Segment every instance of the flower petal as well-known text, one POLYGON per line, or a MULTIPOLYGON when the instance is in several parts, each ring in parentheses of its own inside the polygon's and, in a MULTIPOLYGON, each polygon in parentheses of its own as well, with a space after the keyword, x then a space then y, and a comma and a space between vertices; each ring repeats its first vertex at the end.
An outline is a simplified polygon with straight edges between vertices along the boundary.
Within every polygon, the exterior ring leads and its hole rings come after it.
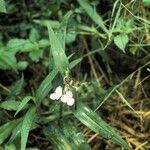
POLYGON ((50 95, 50 99, 54 100, 58 100, 59 99, 57 95, 55 94, 57 93, 53 93, 51 94, 50 95))
POLYGON ((67 101, 67 105, 70 106, 72 106, 73 105, 75 101, 74 98, 69 98, 67 101))
POLYGON ((60 86, 58 86, 55 91, 56 95, 57 95, 58 99, 62 96, 62 87, 60 86))
POLYGON ((67 91, 66 94, 69 98, 72 98, 73 97, 73 93, 71 91, 67 91))
POLYGON ((64 96, 63 94, 60 100, 64 103, 66 103, 68 101, 68 97, 65 93, 64 96))

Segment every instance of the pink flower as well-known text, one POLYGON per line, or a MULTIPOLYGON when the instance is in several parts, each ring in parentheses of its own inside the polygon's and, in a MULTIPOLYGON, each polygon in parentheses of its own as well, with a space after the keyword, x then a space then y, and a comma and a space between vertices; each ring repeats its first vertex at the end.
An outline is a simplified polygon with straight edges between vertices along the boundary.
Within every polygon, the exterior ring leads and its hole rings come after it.
POLYGON ((60 86, 58 86, 55 91, 54 93, 50 94, 50 99, 55 100, 57 100, 61 98, 62 94, 62 87, 60 86))

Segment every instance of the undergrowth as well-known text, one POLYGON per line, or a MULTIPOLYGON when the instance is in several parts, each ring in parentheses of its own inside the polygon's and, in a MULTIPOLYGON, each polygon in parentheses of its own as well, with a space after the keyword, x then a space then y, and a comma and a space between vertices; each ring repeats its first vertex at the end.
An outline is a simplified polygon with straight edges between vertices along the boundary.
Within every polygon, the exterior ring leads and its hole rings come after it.
POLYGON ((32 0, 28 1, 24 0, 0 0, 0 104, 0 150, 49 150, 53 149, 64 150, 110 150, 125 149, 146 150, 150 149, 149 141, 150 137, 149 128, 150 118, 149 103, 150 89, 149 85, 150 69, 150 55, 149 51, 150 45, 150 4, 149 0, 110 0, 92 0, 94 1, 80 0, 75 1, 69 0, 53 0, 49 1, 39 0, 32 0))

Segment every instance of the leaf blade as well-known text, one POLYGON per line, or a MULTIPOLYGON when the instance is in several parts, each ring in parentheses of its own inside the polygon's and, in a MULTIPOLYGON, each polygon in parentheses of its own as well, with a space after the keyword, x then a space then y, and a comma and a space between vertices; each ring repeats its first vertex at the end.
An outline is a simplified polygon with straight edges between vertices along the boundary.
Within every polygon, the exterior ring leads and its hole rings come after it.
POLYGON ((66 73, 66 71, 69 71, 69 62, 67 57, 65 53, 65 49, 64 51, 63 46, 57 37, 50 25, 50 24, 46 27, 48 27, 48 32, 50 41, 51 49, 55 65, 59 72, 63 75, 67 74, 66 73))
POLYGON ((26 146, 29 133, 30 129, 32 126, 32 124, 34 120, 36 113, 36 109, 37 108, 34 107, 30 108, 26 114, 22 123, 21 134, 21 150, 25 150, 26 146))
POLYGON ((115 35, 114 42, 119 49, 121 49, 125 54, 125 48, 129 40, 127 35, 125 34, 120 34, 116 36, 115 35))
POLYGON ((120 135, 113 130, 103 119, 90 109, 81 103, 80 102, 77 106, 77 110, 75 111, 74 112, 75 117, 88 127, 92 130, 96 132, 97 133, 98 133, 107 139, 110 139, 117 144, 125 148, 126 149, 130 149, 130 148, 126 142, 120 137, 120 135))
POLYGON ((95 23, 102 28, 103 31, 107 33, 108 31, 104 23, 104 22, 101 17, 96 11, 94 8, 91 8, 93 7, 84 0, 78 0, 78 1, 81 6, 86 12, 95 23))

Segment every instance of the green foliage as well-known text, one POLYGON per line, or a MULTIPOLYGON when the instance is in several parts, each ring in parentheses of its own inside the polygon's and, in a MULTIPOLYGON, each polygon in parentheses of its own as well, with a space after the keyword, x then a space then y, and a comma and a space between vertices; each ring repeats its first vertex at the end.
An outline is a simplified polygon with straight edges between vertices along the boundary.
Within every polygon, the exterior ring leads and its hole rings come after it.
POLYGON ((143 0, 143 3, 144 5, 149 7, 150 5, 150 1, 148 0, 143 0))
MULTIPOLYGON (((119 88, 122 82, 122 78, 113 69, 114 66, 124 70, 126 67, 116 66, 115 61, 118 63, 118 57, 120 64, 126 64, 124 58, 134 59, 144 57, 138 63, 138 65, 149 59, 149 53, 144 46, 149 46, 149 28, 150 22, 146 19, 150 15, 143 12, 133 11, 132 7, 138 6, 140 3, 133 1, 126 3, 121 0, 111 1, 107 1, 109 5, 106 12, 103 12, 102 1, 95 0, 93 1, 87 0, 67 1, 63 0, 51 1, 36 0, 30 1, 15 1, 7 0, 5 5, 5 0, 0 0, 0 11, 2 18, 0 17, 1 26, 0 27, 0 71, 2 80, 0 86, 0 149, 13 150, 21 149, 22 150, 38 150, 38 148, 27 148, 30 134, 34 134, 33 129, 35 129, 39 137, 45 135, 44 140, 53 146, 53 149, 64 150, 88 150, 92 149, 92 144, 88 144, 91 138, 84 131, 89 129, 93 131, 90 136, 95 133, 105 139, 110 140, 115 144, 125 149, 131 149, 126 142, 116 130, 111 127, 111 120, 101 114, 101 108, 107 109, 104 104, 109 99, 108 105, 113 104, 114 109, 117 108, 118 103, 114 101, 110 101, 113 94, 116 94, 121 101, 133 111, 135 111, 128 98, 126 98, 119 88), (61 100, 53 101, 49 99, 49 94, 55 92, 51 90, 60 85, 65 89, 62 94, 67 90, 72 90, 75 101, 74 106, 70 107, 62 104, 61 100), (109 120, 105 122, 105 117, 109 120)), ((145 6, 149 7, 149 0, 143 0, 142 10, 145 6)), ((148 72, 150 68, 145 65, 148 72)), ((38 140, 37 144, 41 143, 38 140)))
POLYGON ((104 120, 93 111, 81 103, 80 102, 77 106, 77 110, 74 113, 74 114, 77 118, 79 120, 88 127, 92 130, 99 134, 107 139, 111 139, 113 141, 117 144, 118 144, 126 149, 130 149, 130 148, 126 142, 116 133, 117 132, 113 130, 104 120))
POLYGON ((107 29, 104 23, 104 22, 101 17, 96 11, 93 7, 92 9, 92 5, 91 7, 90 4, 89 4, 84 0, 78 0, 79 3, 83 8, 89 16, 89 18, 90 16, 92 20, 99 26, 103 29, 103 31, 107 32, 107 29))
POLYGON ((8 139, 8 137, 11 133, 13 129, 20 121, 20 119, 15 119, 12 121, 10 121, 1 126, 0 127, 0 144, 2 144, 7 137, 8 139))
POLYGON ((0 12, 6 13, 7 11, 6 12, 6 7, 5 0, 0 0, 0 12))
POLYGON ((125 48, 129 40, 127 35, 125 34, 122 34, 115 36, 114 41, 117 46, 124 52, 125 52, 125 48))
POLYGON ((13 53, 11 52, 7 52, 5 49, 5 47, 0 46, 0 69, 7 70, 8 69, 12 69, 16 71, 17 69, 17 61, 13 53))
POLYGON ((54 59, 54 64, 55 62, 56 67, 61 74, 64 75, 69 71, 69 63, 67 57, 65 53, 65 49, 64 51, 62 43, 60 43, 59 38, 58 39, 54 32, 50 26, 49 24, 48 26, 49 37, 50 41, 52 54, 54 59))
POLYGON ((17 108, 18 108, 15 114, 16 115, 20 112, 29 101, 35 99, 31 96, 25 96, 22 101, 17 108))
POLYGON ((7 100, 9 101, 5 101, 1 103, 0 104, 0 108, 2 108, 6 110, 17 110, 20 104, 20 102, 19 101, 11 100, 7 100))
POLYGON ((77 130, 71 123, 64 125, 63 128, 64 129, 62 129, 56 125, 52 125, 46 128, 44 128, 44 133, 52 143, 54 148, 54 149, 61 150, 72 150, 76 149, 81 150, 83 149, 90 150, 90 148, 88 144, 86 142, 84 138, 82 133, 77 130))
POLYGON ((58 71, 55 69, 51 72, 50 72, 42 82, 36 92, 36 98, 38 102, 38 103, 42 101, 47 95, 51 89, 52 88, 52 84, 51 83, 57 74, 58 71))
POLYGON ((27 141, 30 129, 31 129, 32 125, 36 115, 36 108, 35 107, 31 107, 26 114, 22 123, 21 134, 21 150, 25 150, 26 148, 27 141))

